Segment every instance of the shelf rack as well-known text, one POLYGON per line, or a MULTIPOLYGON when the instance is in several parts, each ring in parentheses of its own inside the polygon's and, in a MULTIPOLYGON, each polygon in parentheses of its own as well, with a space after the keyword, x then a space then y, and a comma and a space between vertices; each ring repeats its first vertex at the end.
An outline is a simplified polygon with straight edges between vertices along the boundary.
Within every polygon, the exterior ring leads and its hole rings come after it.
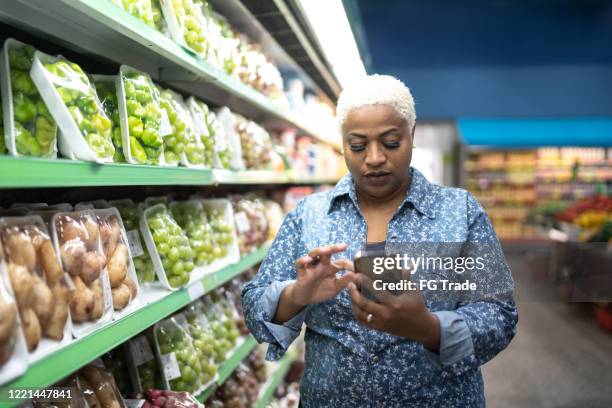
POLYGON ((107 0, 31 0, 26 2, 0 2, 0 19, 55 42, 71 50, 116 64, 126 64, 150 74, 153 79, 194 95, 217 106, 227 106, 234 111, 268 127, 290 126, 340 150, 339 140, 299 118, 294 113, 210 64, 191 50, 180 45, 107 0))
POLYGON ((293 361, 296 359, 297 355, 294 350, 290 350, 279 360, 279 364, 272 375, 264 385, 260 391, 259 399, 254 408, 266 408, 273 396, 275 391, 281 383, 289 370, 293 361))
MULTIPOLYGON (((168 295, 157 301, 145 306, 131 314, 104 327, 80 339, 74 340, 67 346, 29 366, 27 372, 22 376, 0 388, 0 400, 7 400, 3 397, 8 389, 29 388, 41 388, 46 387, 58 381, 113 348, 131 338, 155 323, 185 306, 196 298, 217 288, 246 270, 262 261, 269 248, 269 244, 242 258, 238 262, 228 266, 207 276, 200 282, 196 282, 189 287, 173 292, 168 292, 168 295)), ((16 401, 6 407, 18 405, 22 401, 16 401)))

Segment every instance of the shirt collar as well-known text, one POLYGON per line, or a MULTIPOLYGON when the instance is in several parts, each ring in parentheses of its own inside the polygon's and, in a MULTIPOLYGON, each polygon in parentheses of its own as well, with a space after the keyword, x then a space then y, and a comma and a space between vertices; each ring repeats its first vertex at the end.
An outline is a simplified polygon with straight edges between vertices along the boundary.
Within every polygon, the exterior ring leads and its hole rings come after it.
MULTIPOLYGON (((437 192, 436 185, 428 181, 423 174, 411 166, 410 170, 411 174, 411 183, 407 194, 400 207, 404 206, 407 203, 411 203, 417 211, 431 219, 435 218, 435 209, 434 205, 437 192)), ((331 211, 333 204, 339 197, 348 195, 357 207, 357 199, 355 189, 354 182, 350 173, 342 177, 331 191, 330 203, 328 211, 331 211)))

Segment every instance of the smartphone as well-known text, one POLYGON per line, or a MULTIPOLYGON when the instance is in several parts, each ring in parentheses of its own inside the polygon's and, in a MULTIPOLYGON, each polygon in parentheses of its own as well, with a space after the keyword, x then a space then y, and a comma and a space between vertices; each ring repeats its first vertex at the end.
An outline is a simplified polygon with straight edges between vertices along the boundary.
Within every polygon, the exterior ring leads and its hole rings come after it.
POLYGON ((402 282, 403 278, 403 273, 401 268, 397 268, 394 261, 392 268, 387 268, 383 266, 389 266, 391 262, 385 263, 385 259, 390 258, 396 259, 396 254, 388 254, 383 251, 359 251, 354 258, 354 264, 355 272, 365 275, 368 279, 366 284, 359 285, 358 289, 367 299, 378 302, 382 302, 382 297, 381 295, 383 291, 394 296, 398 296, 406 291, 396 289, 390 290, 388 283, 398 284, 402 282))

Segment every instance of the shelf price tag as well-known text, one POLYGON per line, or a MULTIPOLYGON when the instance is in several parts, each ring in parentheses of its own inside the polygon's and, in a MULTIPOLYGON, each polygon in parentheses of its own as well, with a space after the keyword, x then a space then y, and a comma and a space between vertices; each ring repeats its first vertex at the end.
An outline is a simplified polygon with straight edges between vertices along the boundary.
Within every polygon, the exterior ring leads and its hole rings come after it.
POLYGON ((195 300, 201 297, 204 293, 204 286, 201 281, 197 281, 190 285, 187 289, 190 300, 195 300))
POLYGON ((130 230, 126 232, 129 246, 132 257, 138 257, 144 254, 144 252, 140 238, 139 230, 130 230))
POLYGON ((181 377, 180 367, 179 367, 175 352, 172 352, 168 354, 162 354, 161 359, 164 375, 167 381, 170 381, 177 378, 181 377))
POLYGON ((153 359, 154 355, 151 348, 149 343, 145 335, 141 335, 130 341, 129 345, 129 349, 133 359, 134 363, 137 367, 142 365, 153 359))
POLYGON ((161 108, 161 116, 159 133, 162 137, 173 133, 173 129, 170 121, 169 120, 167 111, 163 108, 161 108))
POLYGON ((243 211, 239 211, 234 215, 236 226, 238 230, 239 233, 245 233, 249 231, 250 230, 250 226, 249 221, 247 216, 243 211))

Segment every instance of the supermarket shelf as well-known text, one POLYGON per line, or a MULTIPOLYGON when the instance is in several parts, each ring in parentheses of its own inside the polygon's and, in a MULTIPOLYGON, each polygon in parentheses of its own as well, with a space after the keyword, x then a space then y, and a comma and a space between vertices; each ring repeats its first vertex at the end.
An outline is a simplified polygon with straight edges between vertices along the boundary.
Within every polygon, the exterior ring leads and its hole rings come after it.
POLYGON ((122 164, 101 164, 79 161, 56 159, 44 159, 24 157, 0 156, 0 188, 68 187, 87 186, 178 185, 250 184, 335 184, 336 179, 298 178, 291 172, 279 172, 254 170, 244 171, 212 170, 187 168, 183 167, 168 167, 122 164))
POLYGON ((216 388, 224 383, 232 374, 240 364, 250 353, 254 349, 257 344, 257 342, 253 336, 251 335, 245 337, 232 352, 230 356, 222 365, 219 370, 219 376, 216 384, 214 384, 205 390, 196 397, 202 403, 208 399, 216 389, 216 388))
POLYGON ((275 391, 283 380, 291 365, 291 364, 296 358, 295 352, 291 351, 286 353, 284 357, 279 361, 279 365, 265 384, 264 384, 260 393, 259 399, 254 408, 265 408, 273 396, 275 391))
MULTIPOLYGON (((204 279, 201 284, 204 290, 194 291, 192 287, 186 288, 173 292, 159 300, 140 309, 120 320, 114 322, 81 339, 75 340, 64 348, 31 365, 23 376, 0 388, 0 395, 4 394, 8 389, 25 388, 41 388, 53 384, 104 353, 124 342, 155 323, 190 303, 195 298, 194 294, 201 295, 212 290, 251 267, 262 261, 269 248, 267 245, 242 258, 236 263, 213 273, 219 275, 219 279, 204 279)), ((16 401, 12 406, 17 405, 20 401, 16 401)))
POLYGON ((195 54, 108 1, 94 0, 31 0, 26 2, 0 2, 0 19, 51 40, 71 50, 119 64, 127 64, 150 74, 154 80, 161 81, 181 90, 195 95, 216 106, 227 106, 231 109, 267 126, 287 126, 294 127, 340 150, 339 140, 334 140, 334 135, 326 135, 297 117, 287 109, 205 61, 195 54))

